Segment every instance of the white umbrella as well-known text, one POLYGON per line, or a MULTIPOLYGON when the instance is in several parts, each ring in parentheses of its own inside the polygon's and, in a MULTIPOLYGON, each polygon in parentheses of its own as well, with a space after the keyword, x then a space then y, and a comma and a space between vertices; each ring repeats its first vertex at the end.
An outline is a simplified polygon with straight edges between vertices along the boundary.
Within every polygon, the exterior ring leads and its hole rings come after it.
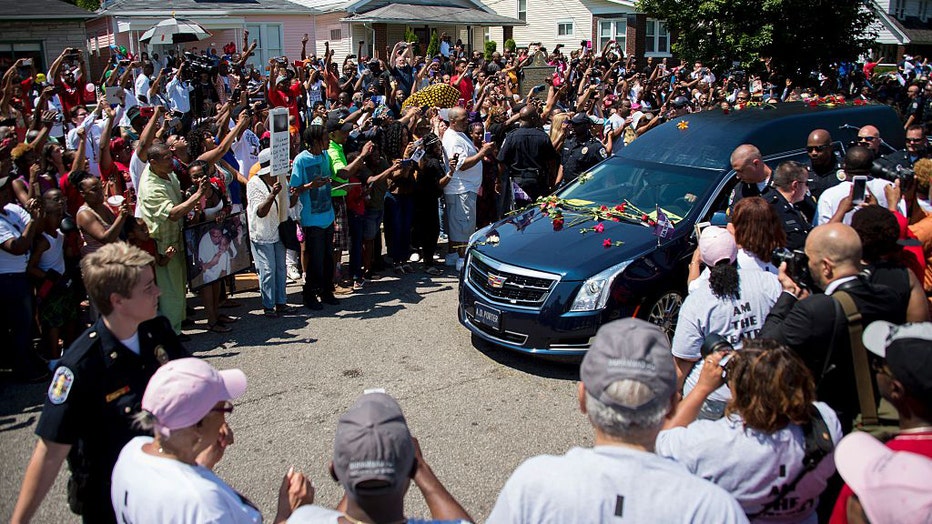
POLYGON ((148 30, 141 36, 140 41, 152 44, 175 44, 187 42, 194 42, 208 38, 212 35, 198 24, 192 21, 174 18, 170 18, 162 21, 148 30))

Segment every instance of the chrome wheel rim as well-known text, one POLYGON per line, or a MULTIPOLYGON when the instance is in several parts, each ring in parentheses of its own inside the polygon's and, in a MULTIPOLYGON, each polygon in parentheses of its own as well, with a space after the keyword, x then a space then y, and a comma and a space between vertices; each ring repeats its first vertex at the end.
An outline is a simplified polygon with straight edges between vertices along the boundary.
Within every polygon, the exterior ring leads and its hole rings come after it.
POLYGON ((676 329, 678 314, 683 302, 682 296, 677 292, 672 291, 660 296, 654 303, 650 310, 647 321, 662 328, 671 339, 676 329))

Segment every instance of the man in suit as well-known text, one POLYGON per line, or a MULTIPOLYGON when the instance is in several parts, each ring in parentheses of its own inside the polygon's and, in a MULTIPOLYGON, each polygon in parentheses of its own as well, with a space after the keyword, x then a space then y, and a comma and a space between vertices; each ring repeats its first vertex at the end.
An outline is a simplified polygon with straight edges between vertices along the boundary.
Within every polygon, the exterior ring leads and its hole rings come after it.
POLYGON ((851 296, 862 316, 864 327, 877 320, 884 320, 897 324, 905 322, 906 306, 894 291, 886 286, 872 285, 859 274, 862 249, 859 237, 854 229, 844 224, 833 223, 817 227, 809 234, 805 246, 809 270, 815 285, 824 291, 820 293, 810 292, 800 287, 786 272, 785 264, 781 265, 779 279, 785 290, 768 315, 759 337, 774 339, 792 348, 804 359, 817 381, 819 399, 824 401, 837 411, 846 433, 851 430, 854 418, 860 412, 851 353, 848 328, 842 308, 830 295, 843 290, 851 296))

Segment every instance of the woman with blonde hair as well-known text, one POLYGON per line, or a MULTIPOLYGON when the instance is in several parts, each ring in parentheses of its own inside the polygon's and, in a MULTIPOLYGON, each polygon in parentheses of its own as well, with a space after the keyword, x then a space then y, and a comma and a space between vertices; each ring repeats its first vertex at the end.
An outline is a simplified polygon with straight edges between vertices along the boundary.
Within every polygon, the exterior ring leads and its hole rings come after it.
POLYGON ((827 404, 816 402, 815 382, 806 364, 790 349, 773 341, 745 339, 742 351, 716 351, 703 358, 699 379, 692 393, 679 403, 676 412, 656 439, 656 453, 678 461, 697 476, 708 479, 734 495, 752 521, 781 522, 817 522, 816 508, 819 496, 836 470, 830 453, 809 470, 805 468, 806 445, 805 426, 825 427, 833 444, 841 440, 842 430, 837 415, 827 404), (705 398, 725 383, 733 393, 725 408, 725 417, 714 421, 696 419, 705 398), (790 486, 785 493, 777 494, 783 485, 790 486), (784 503, 793 500, 795 504, 784 503))

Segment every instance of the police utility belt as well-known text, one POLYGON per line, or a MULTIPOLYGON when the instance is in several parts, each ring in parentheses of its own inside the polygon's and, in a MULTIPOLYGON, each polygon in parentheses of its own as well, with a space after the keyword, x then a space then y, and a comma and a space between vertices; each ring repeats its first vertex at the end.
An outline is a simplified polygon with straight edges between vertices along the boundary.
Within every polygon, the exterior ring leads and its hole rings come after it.
POLYGON ((540 181, 540 170, 536 168, 521 168, 509 167, 509 176, 520 185, 523 182, 528 181, 532 181, 536 182, 540 181))

